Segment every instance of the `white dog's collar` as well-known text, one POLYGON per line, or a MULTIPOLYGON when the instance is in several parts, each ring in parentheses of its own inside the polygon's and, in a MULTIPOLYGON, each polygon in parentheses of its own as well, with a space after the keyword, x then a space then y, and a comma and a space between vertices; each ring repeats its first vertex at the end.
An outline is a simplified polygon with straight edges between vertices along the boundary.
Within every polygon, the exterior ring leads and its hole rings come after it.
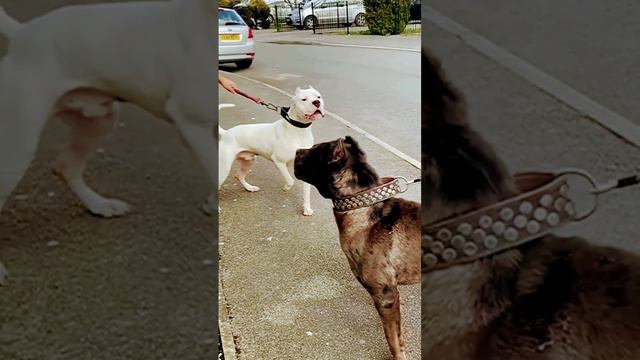
POLYGON ((303 123, 295 120, 291 118, 288 114, 290 107, 281 107, 280 111, 280 115, 288 122, 295 127, 300 128, 307 128, 311 126, 312 122, 307 123, 303 123))

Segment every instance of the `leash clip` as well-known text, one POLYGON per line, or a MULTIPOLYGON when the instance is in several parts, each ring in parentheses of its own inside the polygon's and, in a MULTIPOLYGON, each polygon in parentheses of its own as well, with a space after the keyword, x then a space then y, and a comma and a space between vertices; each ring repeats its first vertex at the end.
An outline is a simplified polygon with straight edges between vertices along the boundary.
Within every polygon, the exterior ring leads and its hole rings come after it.
POLYGON ((402 186, 400 182, 398 182, 399 190, 399 192, 402 193, 406 192, 411 184, 416 183, 421 181, 421 178, 417 178, 412 180, 408 180, 408 179, 402 176, 396 176, 395 179, 397 180, 401 180, 405 183, 402 186))
POLYGON ((281 107, 271 103, 267 103, 261 100, 260 104, 266 107, 267 109, 272 110, 278 112, 279 112, 280 108, 281 107))

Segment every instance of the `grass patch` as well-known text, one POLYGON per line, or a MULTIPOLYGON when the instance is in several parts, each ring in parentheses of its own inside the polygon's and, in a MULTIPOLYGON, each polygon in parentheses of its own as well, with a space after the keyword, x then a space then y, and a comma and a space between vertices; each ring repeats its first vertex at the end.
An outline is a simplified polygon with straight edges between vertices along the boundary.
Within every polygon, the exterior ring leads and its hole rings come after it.
MULTIPOLYGON (((371 35, 370 31, 368 30, 360 30, 358 31, 351 31, 348 33, 345 31, 335 32, 331 34, 340 35, 371 35)), ((399 35, 404 36, 417 36, 421 35, 421 29, 417 29, 414 28, 410 29, 406 29, 399 35)), ((381 36, 379 35, 372 35, 375 36, 381 36)))
POLYGON ((411 29, 405 29, 405 31, 400 35, 409 36, 417 36, 421 35, 421 29, 419 28, 413 28, 411 29))

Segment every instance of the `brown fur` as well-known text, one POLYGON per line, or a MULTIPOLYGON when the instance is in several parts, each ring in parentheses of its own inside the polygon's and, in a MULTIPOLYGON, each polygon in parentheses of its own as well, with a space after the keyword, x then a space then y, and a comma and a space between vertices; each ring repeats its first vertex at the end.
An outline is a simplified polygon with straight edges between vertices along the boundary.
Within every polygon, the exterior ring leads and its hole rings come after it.
MULTIPOLYGON (((582 239, 547 236, 512 250, 472 263, 422 274, 422 358, 460 360, 523 360, 608 359, 625 360, 640 359, 640 344, 636 341, 640 331, 640 257, 621 250, 593 245, 582 239)), ((513 180, 489 144, 470 127, 466 118, 466 108, 462 96, 445 77, 438 60, 423 50, 423 194, 427 197, 422 219, 423 226, 466 211, 491 204, 512 194, 514 190, 513 180)))
MULTIPOLYGON (((397 285, 420 283, 420 223, 419 218, 420 204, 397 198, 392 198, 368 207, 342 212, 334 212, 340 235, 341 247, 347 258, 351 269, 356 278, 370 294, 383 323, 386 338, 394 359, 405 360, 405 342, 401 325, 400 302, 397 285)), ((331 142, 319 144, 308 150, 298 150, 295 162, 295 173, 296 177, 317 187, 320 193, 326 198, 345 197, 381 184, 378 175, 366 162, 366 157, 352 138, 348 137, 331 142)))

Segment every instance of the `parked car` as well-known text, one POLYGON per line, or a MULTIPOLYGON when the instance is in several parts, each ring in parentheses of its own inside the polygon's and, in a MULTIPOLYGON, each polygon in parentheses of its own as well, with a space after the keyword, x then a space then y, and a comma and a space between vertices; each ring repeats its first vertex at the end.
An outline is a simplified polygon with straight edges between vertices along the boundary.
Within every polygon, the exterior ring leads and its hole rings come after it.
POLYGON ((413 0, 411 1, 410 10, 410 21, 416 21, 421 20, 421 0, 413 0))
POLYGON ((356 26, 364 26, 366 11, 362 1, 328 0, 310 0, 301 5, 301 9, 294 9, 290 16, 291 24, 301 29, 310 29, 314 26, 321 26, 326 24, 337 23, 346 25, 353 24, 356 26))
POLYGON ((223 8, 218 8, 219 32, 219 64, 234 63, 239 68, 243 69, 251 66, 255 57, 255 46, 253 30, 245 23, 235 10, 223 8))
POLYGON ((270 8, 270 14, 268 17, 268 21, 272 24, 276 23, 276 19, 281 22, 286 21, 287 16, 288 16, 293 12, 293 8, 291 5, 292 1, 280 0, 275 0, 277 1, 272 1, 267 4, 270 8))

